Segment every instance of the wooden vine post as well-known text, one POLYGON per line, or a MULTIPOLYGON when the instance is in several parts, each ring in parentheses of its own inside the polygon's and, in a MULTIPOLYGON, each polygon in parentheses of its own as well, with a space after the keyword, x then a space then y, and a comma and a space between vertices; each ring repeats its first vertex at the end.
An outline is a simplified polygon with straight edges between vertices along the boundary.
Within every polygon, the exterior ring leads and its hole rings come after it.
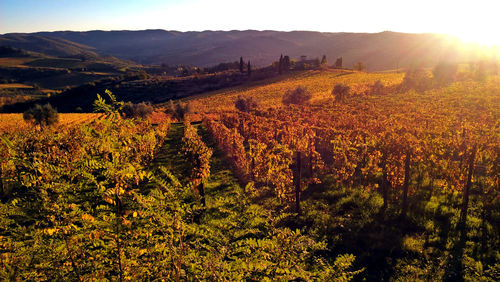
POLYGON ((406 217, 407 212, 408 208, 408 200, 407 202, 409 184, 410 180, 410 171, 411 153, 411 149, 407 147, 405 162, 404 180, 403 189, 403 195, 402 210, 401 215, 402 217, 406 217))
POLYGON ((381 209, 381 211, 385 211, 387 209, 388 205, 388 189, 387 170, 387 163, 386 165, 387 159, 387 153, 384 151, 382 154, 381 166, 382 168, 382 179, 381 184, 383 199, 383 205, 381 209))
POLYGON ((297 150, 296 155, 296 161, 294 177, 295 191, 295 212, 298 214, 302 213, 301 212, 300 203, 301 183, 301 152, 297 150))
POLYGON ((123 272, 121 256, 122 252, 121 247, 121 228, 120 230, 121 219, 123 212, 122 206, 122 202, 118 194, 118 189, 116 186, 115 195, 115 200, 116 210, 115 214, 116 218, 116 229, 115 240, 117 247, 118 270, 119 277, 119 281, 122 282, 123 280, 123 272))
POLYGON ((251 162, 251 168, 249 172, 250 176, 252 181, 255 182, 255 173, 254 175, 255 167, 255 157, 252 157, 251 162))
POLYGON ((203 181, 201 181, 198 187, 199 194, 201 198, 201 203, 204 208, 206 206, 205 191, 205 186, 203 181))
POLYGON ((0 199, 3 199, 4 195, 3 177, 2 165, 0 162, 0 199))
POLYGON ((309 157, 309 162, 308 169, 309 169, 308 173, 308 177, 312 178, 314 173, 313 168, 313 154, 311 153, 309 157))
POLYGON ((468 173, 466 185, 464 186, 463 197, 461 212, 460 221, 460 227, 462 230, 463 234, 465 233, 466 223, 466 221, 468 206, 470 190, 472 185, 472 177, 474 169, 474 163, 477 150, 477 144, 475 144, 472 150, 469 161, 468 168, 468 173))

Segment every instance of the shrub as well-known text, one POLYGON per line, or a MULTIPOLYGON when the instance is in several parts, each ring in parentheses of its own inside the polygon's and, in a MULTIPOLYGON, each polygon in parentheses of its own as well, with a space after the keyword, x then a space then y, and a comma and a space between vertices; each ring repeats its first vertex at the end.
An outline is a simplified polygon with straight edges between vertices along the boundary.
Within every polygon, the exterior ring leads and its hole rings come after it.
POLYGON ((337 58, 335 64, 335 68, 342 68, 342 57, 338 57, 340 58, 337 58))
POLYGON ((454 81, 456 77, 458 66, 456 63, 452 63, 442 62, 435 66, 432 72, 435 80, 439 83, 449 83, 454 81))
POLYGON ((125 80, 129 81, 138 80, 144 80, 149 78, 149 76, 144 70, 141 70, 137 71, 130 71, 126 73, 125 80))
POLYGON ((477 81, 483 81, 486 79, 487 75, 487 70, 486 65, 484 61, 480 61, 476 63, 475 62, 472 74, 473 75, 473 79, 477 81))
POLYGON ((245 98, 239 95, 235 103, 235 107, 239 110, 244 112, 248 112, 257 108, 258 106, 258 102, 252 97, 245 98))
POLYGON ((190 103, 186 103, 180 102, 175 103, 171 100, 170 100, 165 111, 165 113, 169 114, 173 118, 179 120, 184 120, 185 116, 190 113, 192 112, 192 106, 190 103))
POLYGON ((385 86, 383 84, 380 80, 377 80, 370 88, 370 93, 374 95, 379 95, 383 94, 385 90, 385 86))
POLYGON ((301 105, 306 104, 310 101, 312 97, 312 92, 311 94, 308 90, 301 86, 299 86, 294 90, 289 90, 284 94, 283 99, 283 104, 287 105, 292 104, 299 104, 301 105))
POLYGON ((400 86, 402 91, 413 89, 419 91, 424 91, 432 88, 434 83, 425 70, 418 68, 409 69, 406 73, 404 78, 400 86))
POLYGON ((36 125, 39 125, 41 129, 46 126, 50 126, 58 122, 58 114, 57 110, 53 108, 50 104, 46 104, 42 106, 37 104, 33 107, 23 113, 23 119, 28 122, 30 122, 36 125))
POLYGON ((358 62, 354 64, 353 69, 358 71, 362 71, 366 70, 366 66, 361 62, 358 62))
POLYGON ((326 55, 323 55, 322 60, 321 58, 321 63, 319 64, 323 65, 327 65, 328 63, 328 59, 327 61, 326 55))
POLYGON ((345 101, 349 94, 350 88, 350 87, 344 84, 338 84, 336 85, 335 85, 332 91, 332 93, 335 97, 335 101, 340 102, 345 102, 345 101))
POLYGON ((121 112, 124 118, 139 118, 143 119, 147 118, 151 115, 153 111, 153 106, 149 103, 144 103, 144 102, 136 104, 129 102, 123 106, 121 112))

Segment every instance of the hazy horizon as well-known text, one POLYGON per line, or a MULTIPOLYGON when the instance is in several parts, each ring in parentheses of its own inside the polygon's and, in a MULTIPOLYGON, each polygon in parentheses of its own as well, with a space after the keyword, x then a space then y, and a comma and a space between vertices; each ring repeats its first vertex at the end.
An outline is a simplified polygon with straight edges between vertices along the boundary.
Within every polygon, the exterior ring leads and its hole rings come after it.
POLYGON ((236 32, 255 31, 264 32, 268 31, 275 32, 307 32, 330 33, 335 33, 358 34, 376 34, 388 32, 389 33, 414 34, 430 34, 434 35, 456 37, 457 39, 461 39, 459 37, 451 34, 442 33, 426 32, 404 32, 391 30, 371 31, 324 31, 300 29, 292 30, 263 29, 219 29, 191 30, 165 29, 163 28, 149 28, 145 29, 89 29, 85 30, 65 29, 43 30, 32 31, 28 32, 12 32, 0 33, 0 35, 13 34, 27 34, 34 33, 57 32, 93 32, 97 31, 108 32, 124 32, 128 31, 132 32, 139 31, 155 31, 178 32, 186 33, 193 32, 229 32, 233 31, 236 32))
POLYGON ((474 42, 485 45, 500 45, 500 37, 492 30, 496 26, 495 13, 500 3, 489 0, 477 1, 473 3, 446 1, 439 2, 426 0, 418 3, 403 3, 394 0, 341 2, 310 0, 306 4, 302 1, 267 1, 259 0, 248 2, 222 0, 208 1, 200 0, 178 1, 166 1, 154 0, 145 2, 129 0, 123 1, 112 0, 104 2, 95 0, 86 1, 44 0, 39 1, 31 0, 1 0, 0 5, 0 34, 61 31, 124 30, 152 30, 156 29, 185 32, 192 31, 207 31, 254 30, 338 32, 357 33, 376 33, 387 31, 418 34, 422 33, 443 34, 455 36, 466 42, 474 42))

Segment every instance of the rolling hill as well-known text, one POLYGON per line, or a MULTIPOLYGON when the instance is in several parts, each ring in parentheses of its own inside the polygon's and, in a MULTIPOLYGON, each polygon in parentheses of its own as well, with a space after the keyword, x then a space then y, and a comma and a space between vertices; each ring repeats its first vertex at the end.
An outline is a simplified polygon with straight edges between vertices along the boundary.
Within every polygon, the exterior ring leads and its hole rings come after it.
POLYGON ((84 55, 92 57, 98 57, 97 53, 94 52, 93 47, 86 46, 78 43, 69 41, 65 39, 51 36, 45 36, 29 34, 8 34, 0 36, 0 46, 8 46, 53 56, 66 57, 78 55, 84 55))
POLYGON ((133 62, 121 60, 111 56, 99 56, 94 53, 74 53, 61 57, 52 56, 41 53, 12 47, 0 46, 0 106, 42 98, 61 92, 72 87, 76 87, 86 83, 92 83, 107 78, 118 77, 138 68, 138 66, 133 62))
POLYGON ((337 57, 343 57, 344 66, 349 67, 359 61, 364 62, 370 71, 392 69, 414 65, 431 66, 442 60, 447 60, 464 62, 480 59, 500 50, 486 50, 470 44, 463 44, 456 38, 448 36, 432 34, 414 34, 390 32, 372 33, 332 33, 305 31, 282 32, 278 31, 218 31, 184 32, 160 30, 144 30, 140 31, 98 31, 76 32, 71 31, 43 32, 28 34, 6 34, 0 36, 0 45, 10 45, 18 48, 60 56, 73 56, 77 54, 89 54, 110 55, 144 64, 191 64, 201 66, 215 65, 221 62, 235 61, 241 56, 258 66, 267 65, 276 60, 282 54, 286 54, 296 59, 303 55, 314 58, 326 55, 332 64, 337 57))

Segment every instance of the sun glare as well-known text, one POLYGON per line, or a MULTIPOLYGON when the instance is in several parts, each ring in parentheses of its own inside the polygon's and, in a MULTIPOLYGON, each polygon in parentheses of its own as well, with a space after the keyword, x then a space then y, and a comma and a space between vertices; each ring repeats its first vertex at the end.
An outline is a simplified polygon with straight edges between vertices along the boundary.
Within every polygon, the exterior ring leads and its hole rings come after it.
POLYGON ((500 46, 500 35, 496 33, 492 33, 488 31, 488 32, 484 30, 476 30, 473 32, 458 32, 452 35, 454 35, 458 37, 463 41, 466 43, 476 43, 480 45, 489 46, 500 46))

